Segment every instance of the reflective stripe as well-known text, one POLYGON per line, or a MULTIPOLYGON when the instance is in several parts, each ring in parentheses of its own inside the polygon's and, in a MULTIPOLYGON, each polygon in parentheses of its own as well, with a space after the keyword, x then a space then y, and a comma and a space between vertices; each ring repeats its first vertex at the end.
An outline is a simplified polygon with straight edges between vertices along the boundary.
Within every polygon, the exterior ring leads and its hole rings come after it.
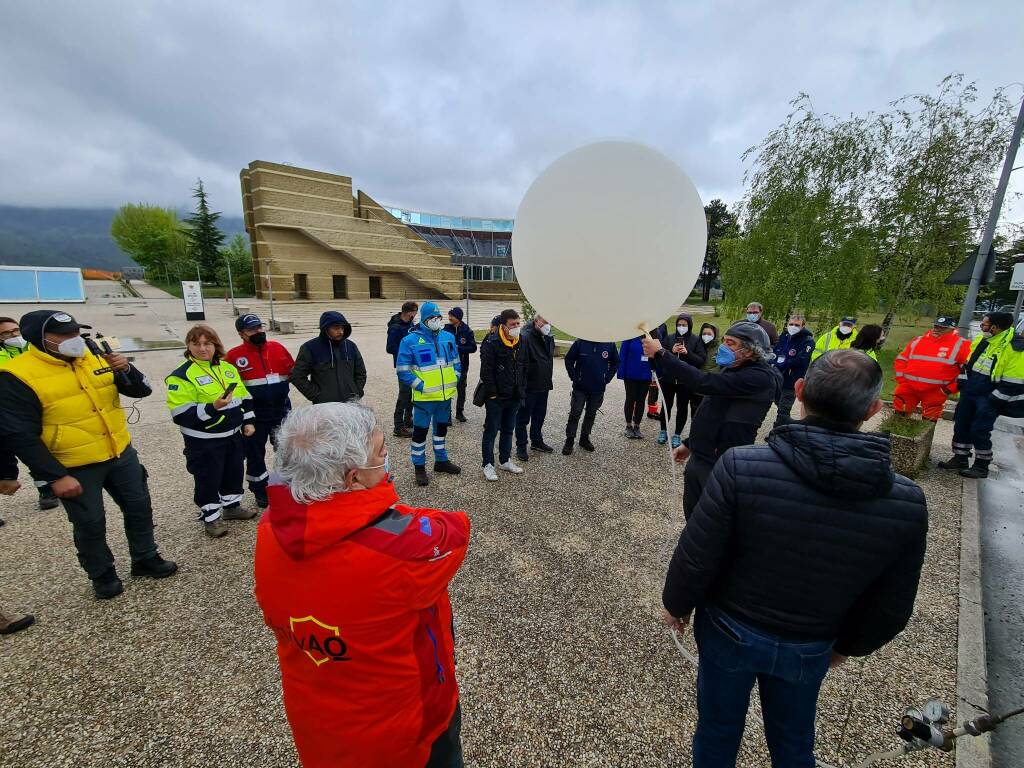
POLYGON ((409 365, 397 365, 396 368, 397 371, 411 371, 413 370, 413 366, 409 365))
POLYGON ((1003 383, 1020 384, 1024 385, 1024 378, 1019 378, 1013 377, 1003 376, 999 378, 999 383, 1003 383))
POLYGON ((976 451, 976 458, 983 460, 991 460, 993 456, 993 452, 991 449, 986 451, 982 451, 980 450, 976 451))
POLYGON ((212 419, 212 414, 205 408, 205 404, 196 404, 197 418, 201 421, 206 421, 212 419))
POLYGON ((958 365, 955 360, 956 359, 951 358, 935 356, 915 355, 911 355, 909 360, 917 360, 922 361, 943 363, 953 365, 958 365))
POLYGON ((430 387, 424 387, 418 391, 425 393, 439 392, 451 386, 447 384, 442 384, 442 385, 430 387))
POLYGON ((220 495, 220 497, 222 504, 231 504, 235 503, 240 502, 243 497, 243 494, 230 494, 228 495, 220 495))
MULTIPOLYGON (((200 404, 193 402, 189 402, 181 405, 171 411, 172 418, 173 417, 185 412, 192 408, 197 408, 198 410, 200 404)), ((200 419, 210 418, 197 414, 200 419)))
POLYGON ((904 373, 902 377, 908 380, 917 382, 941 385, 947 384, 947 380, 938 380, 919 377, 904 373))
POLYGON ((212 433, 189 429, 184 427, 178 427, 182 434, 187 436, 204 439, 212 439, 231 436, 239 432, 240 430, 240 426, 228 432, 212 433))
POLYGON ((244 383, 246 387, 266 385, 268 383, 266 378, 257 378, 253 379, 245 380, 244 383))
POLYGON ((997 389, 991 395, 1006 402, 1015 402, 1024 400, 1024 393, 1016 395, 1010 395, 1002 392, 997 389))
POLYGON ((245 480, 251 482, 258 482, 268 478, 269 476, 269 472, 265 472, 258 476, 245 475, 245 480))
POLYGON ((243 412, 243 419, 254 419, 254 412, 250 411, 247 411, 243 412))

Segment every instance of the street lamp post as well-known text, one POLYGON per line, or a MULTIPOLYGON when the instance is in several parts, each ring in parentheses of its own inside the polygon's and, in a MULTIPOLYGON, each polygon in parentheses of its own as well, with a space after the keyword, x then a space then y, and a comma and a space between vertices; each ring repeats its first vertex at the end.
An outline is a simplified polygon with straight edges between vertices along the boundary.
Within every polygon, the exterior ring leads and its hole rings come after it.
POLYGON ((235 297, 233 289, 233 280, 231 267, 229 258, 226 255, 222 254, 227 268, 227 274, 229 282, 229 290, 233 315, 237 316, 238 314, 235 303, 235 297))
POLYGON ((275 331, 277 330, 274 312, 274 304, 271 265, 274 259, 269 258, 265 261, 267 269, 266 274, 264 278, 267 282, 270 306, 270 324, 271 330, 275 331))

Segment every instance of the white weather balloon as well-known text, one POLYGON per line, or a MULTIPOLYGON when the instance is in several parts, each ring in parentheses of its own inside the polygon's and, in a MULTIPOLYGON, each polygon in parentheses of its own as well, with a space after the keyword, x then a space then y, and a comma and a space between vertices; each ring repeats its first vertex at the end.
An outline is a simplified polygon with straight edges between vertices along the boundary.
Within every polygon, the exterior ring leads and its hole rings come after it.
POLYGON ((692 181, 671 159, 648 147, 631 142, 609 141, 583 146, 557 159, 532 183, 519 207, 512 237, 512 253, 516 277, 530 304, 555 326, 573 336, 595 341, 617 341, 638 336, 641 322, 653 329, 671 315, 686 299, 698 278, 705 251, 707 234, 703 205, 692 181))

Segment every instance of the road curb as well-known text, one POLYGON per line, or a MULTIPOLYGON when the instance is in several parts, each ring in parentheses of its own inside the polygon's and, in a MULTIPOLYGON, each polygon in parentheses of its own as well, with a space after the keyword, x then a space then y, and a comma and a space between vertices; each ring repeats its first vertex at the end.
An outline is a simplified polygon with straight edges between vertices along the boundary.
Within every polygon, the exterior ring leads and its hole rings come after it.
MULTIPOLYGON (((980 549, 980 517, 978 499, 978 480, 964 479, 962 491, 961 544, 960 561, 956 720, 961 723, 988 711, 986 648, 984 614, 982 599, 980 549)), ((979 737, 966 736, 956 741, 956 768, 990 768, 992 763, 990 733, 979 737)))

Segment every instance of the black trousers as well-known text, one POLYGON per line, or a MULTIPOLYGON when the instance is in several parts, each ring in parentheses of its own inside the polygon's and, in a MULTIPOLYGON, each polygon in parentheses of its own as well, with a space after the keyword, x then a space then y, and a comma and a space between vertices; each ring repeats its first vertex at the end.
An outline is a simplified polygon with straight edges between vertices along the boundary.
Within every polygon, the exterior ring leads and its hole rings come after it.
POLYGON ((275 434, 283 418, 276 421, 255 422, 253 435, 243 438, 243 442, 245 461, 245 479, 248 483, 249 490, 258 495, 265 494, 269 475, 266 463, 266 446, 269 441, 276 450, 276 441, 275 434))
POLYGON ((714 464, 696 456, 691 456, 687 462, 684 472, 684 495, 683 502, 684 520, 689 520, 702 495, 713 468, 714 464))
POLYGON ((661 428, 667 431, 667 421, 671 416, 674 407, 676 411, 674 429, 674 434, 681 435, 687 423, 689 414, 688 408, 695 412, 702 398, 698 396, 692 396, 686 388, 679 384, 666 379, 660 379, 665 403, 665 409, 660 415, 661 428), (692 401, 696 397, 696 404, 692 401))
POLYGON ((466 400, 466 395, 469 367, 468 355, 460 360, 461 366, 461 370, 457 386, 456 414, 460 414, 464 413, 464 408, 466 400))
POLYGON ((456 708, 448 727, 433 743, 428 761, 425 768, 463 768, 464 760, 461 742, 461 706, 458 702, 456 708))
POLYGON ((571 396, 569 417, 566 426, 566 441, 572 443, 575 439, 580 418, 584 413, 581 434, 581 438, 589 438, 595 421, 597 412, 603 403, 604 392, 592 393, 573 387, 571 396))
POLYGON ((634 380, 624 379, 625 397, 624 413, 627 424, 639 425, 643 418, 645 405, 650 382, 645 380, 634 380))
POLYGON ((517 450, 527 450, 527 435, 531 444, 538 444, 543 443, 543 426, 546 416, 549 391, 527 393, 525 402, 521 404, 517 414, 515 434, 517 450))
POLYGON ((394 413, 394 427, 397 429, 404 426, 411 427, 413 419, 412 402, 412 388, 399 382, 399 390, 394 413))
POLYGON ((114 559, 106 540, 106 524, 103 493, 105 489, 121 510, 129 551, 133 562, 147 559, 158 553, 154 537, 152 509, 145 468, 140 464, 136 450, 130 445, 117 459, 68 469, 68 473, 81 484, 83 491, 79 497, 61 499, 71 525, 79 563, 91 580, 98 578, 114 566, 114 559))
POLYGON ((243 493, 244 449, 242 434, 236 433, 227 437, 202 439, 184 436, 187 471, 194 476, 194 502, 199 508, 199 519, 204 522, 212 522, 220 518, 223 508, 231 508, 239 506, 243 493))
POLYGON ((791 414, 792 407, 795 401, 795 389, 783 389, 780 399, 777 406, 777 416, 772 428, 783 426, 793 421, 791 414))

